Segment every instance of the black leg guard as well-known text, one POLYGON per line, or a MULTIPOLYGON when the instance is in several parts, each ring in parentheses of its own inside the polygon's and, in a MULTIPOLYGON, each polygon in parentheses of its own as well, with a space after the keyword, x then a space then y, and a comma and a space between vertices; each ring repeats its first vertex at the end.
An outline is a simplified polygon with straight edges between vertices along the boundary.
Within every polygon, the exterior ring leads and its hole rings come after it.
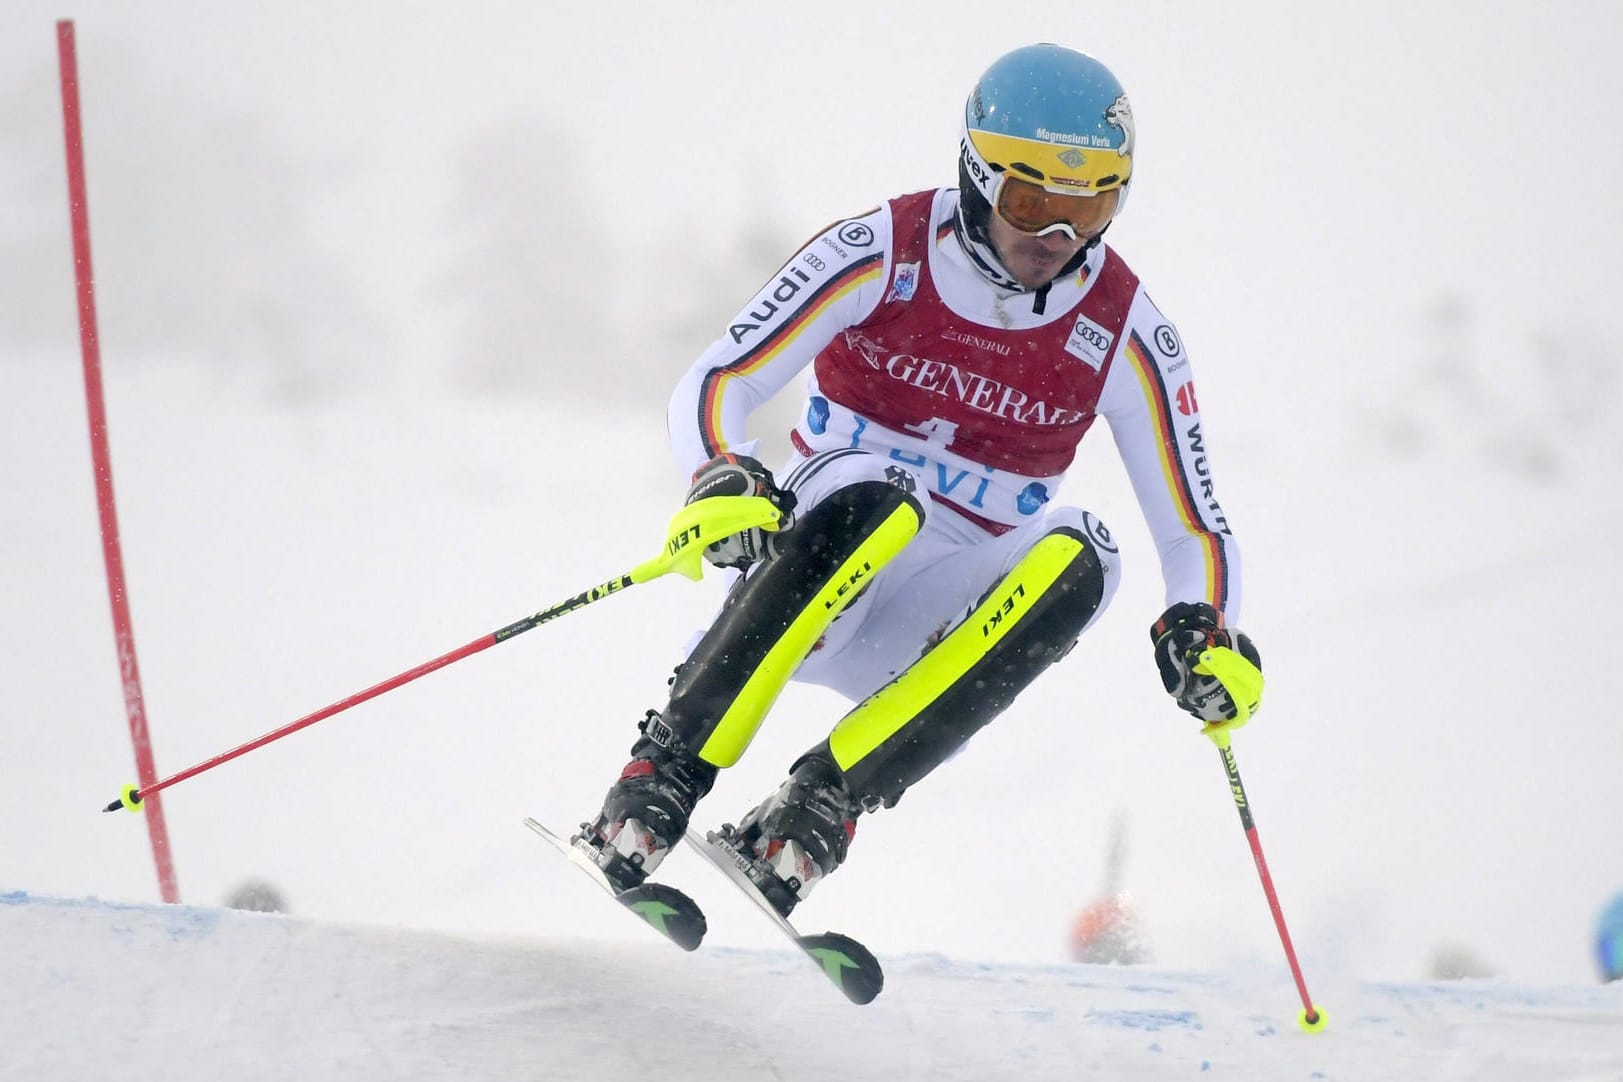
POLYGON ((1105 576, 1090 542, 1079 532, 1061 526, 1040 539, 964 621, 909 668, 843 718, 825 745, 808 754, 828 757, 840 767, 851 793, 870 807, 894 805, 905 789, 934 769, 971 736, 1004 710, 1040 673, 1066 653, 1102 603, 1105 576))
POLYGON ((721 768, 735 763, 785 684, 831 622, 879 570, 915 536, 922 523, 923 510, 914 497, 889 484, 877 481, 852 484, 825 498, 780 539, 776 554, 757 566, 727 599, 720 615, 679 670, 663 720, 667 740, 680 743, 705 762, 721 768))

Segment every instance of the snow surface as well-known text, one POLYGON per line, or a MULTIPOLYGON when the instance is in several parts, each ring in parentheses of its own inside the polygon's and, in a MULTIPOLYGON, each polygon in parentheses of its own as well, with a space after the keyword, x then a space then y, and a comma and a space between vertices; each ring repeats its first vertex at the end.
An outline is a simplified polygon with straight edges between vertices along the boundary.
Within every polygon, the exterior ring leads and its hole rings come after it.
MULTIPOLYGON (((15 892, 0 895, 0 1079, 166 1078, 174 1081, 336 1079, 352 1082, 657 1079, 666 1082, 838 1078, 985 1082, 990 1079, 1279 1080, 1322 1082, 1417 1079, 1481 1082, 1616 1082, 1623 1077, 1623 986, 1535 988, 1494 979, 1428 984, 1357 984, 1338 988, 1329 1029, 1305 1035, 1289 1019, 1289 983, 1267 969, 1201 974, 1151 967, 985 964, 933 954, 887 955, 887 990, 868 1007, 847 1004, 797 953, 705 947, 687 956, 652 936, 617 944, 584 941, 555 925, 526 936, 463 936, 207 908, 73 900, 15 892)), ((672 857, 699 881, 700 862, 672 857)), ((599 893, 581 877, 569 892, 599 893)), ((558 860, 536 843, 536 859, 558 860)))

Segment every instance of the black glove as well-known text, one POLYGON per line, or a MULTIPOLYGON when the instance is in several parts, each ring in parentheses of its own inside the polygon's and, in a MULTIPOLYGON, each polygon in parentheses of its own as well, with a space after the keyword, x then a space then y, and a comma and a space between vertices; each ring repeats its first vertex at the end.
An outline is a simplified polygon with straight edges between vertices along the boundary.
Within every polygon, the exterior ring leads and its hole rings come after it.
POLYGON ((1164 687, 1183 709, 1209 725, 1233 721, 1243 724, 1260 706, 1262 683, 1260 654, 1245 633, 1221 627, 1216 609, 1203 602, 1180 602, 1170 607, 1152 626, 1151 635, 1164 687), (1210 664, 1201 664, 1206 651, 1215 651, 1210 664))
MULTIPOLYGON (((695 472, 685 504, 716 496, 760 496, 768 499, 781 511, 779 533, 792 525, 795 500, 793 493, 777 487, 769 469, 753 458, 732 453, 724 453, 712 459, 695 472)), ((743 570, 770 554, 769 541, 773 533, 756 527, 729 536, 706 547, 703 557, 714 566, 743 570)))

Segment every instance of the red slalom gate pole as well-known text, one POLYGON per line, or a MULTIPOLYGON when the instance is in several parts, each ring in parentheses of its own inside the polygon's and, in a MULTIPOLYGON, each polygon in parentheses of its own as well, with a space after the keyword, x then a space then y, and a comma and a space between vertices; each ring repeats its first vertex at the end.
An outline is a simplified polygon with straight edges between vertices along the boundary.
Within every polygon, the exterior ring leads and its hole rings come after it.
MULTIPOLYGON (((103 551, 124 701, 141 784, 152 784, 157 775, 141 687, 123 568, 107 434, 107 425, 101 371, 91 255, 74 25, 70 18, 56 23, 80 338, 93 465, 103 551)), ((149 836, 163 901, 176 904, 180 899, 168 834, 160 802, 152 800, 146 808, 149 836)))

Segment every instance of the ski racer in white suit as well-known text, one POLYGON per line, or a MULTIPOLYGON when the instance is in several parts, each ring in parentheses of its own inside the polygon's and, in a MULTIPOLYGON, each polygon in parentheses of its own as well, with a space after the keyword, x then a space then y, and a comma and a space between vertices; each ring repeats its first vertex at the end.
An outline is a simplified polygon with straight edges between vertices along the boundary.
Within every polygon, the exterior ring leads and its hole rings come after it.
POLYGON ((1088 511, 1052 502, 1081 440, 1100 416, 1107 422, 1159 552, 1168 606, 1150 632, 1164 685, 1180 705, 1210 725, 1243 719, 1260 704, 1260 661, 1248 638, 1232 629, 1239 610, 1240 555, 1215 494, 1189 362, 1178 334, 1102 234, 1124 204, 1132 177, 1134 124, 1123 88, 1097 59, 1046 43, 1005 54, 983 74, 966 103, 957 186, 913 193, 827 227, 791 257, 682 378, 669 407, 669 429, 679 464, 693 475, 689 501, 725 494, 768 495, 784 510, 784 529, 741 533, 706 550, 711 562, 743 571, 717 618, 678 669, 665 710, 648 712, 626 768, 581 838, 617 887, 639 885, 677 839, 720 768, 734 764, 789 678, 830 686, 857 703, 826 739, 796 760, 783 787, 744 817, 730 837, 755 863, 749 875, 784 915, 846 857, 859 814, 890 805, 1001 711, 1099 617, 1119 582, 1117 543, 1088 511), (806 410, 791 435, 795 457, 775 474, 752 457, 744 426, 751 411, 808 369, 806 410), (1243 680, 1196 670, 1200 653, 1219 646, 1242 658, 1243 680))

